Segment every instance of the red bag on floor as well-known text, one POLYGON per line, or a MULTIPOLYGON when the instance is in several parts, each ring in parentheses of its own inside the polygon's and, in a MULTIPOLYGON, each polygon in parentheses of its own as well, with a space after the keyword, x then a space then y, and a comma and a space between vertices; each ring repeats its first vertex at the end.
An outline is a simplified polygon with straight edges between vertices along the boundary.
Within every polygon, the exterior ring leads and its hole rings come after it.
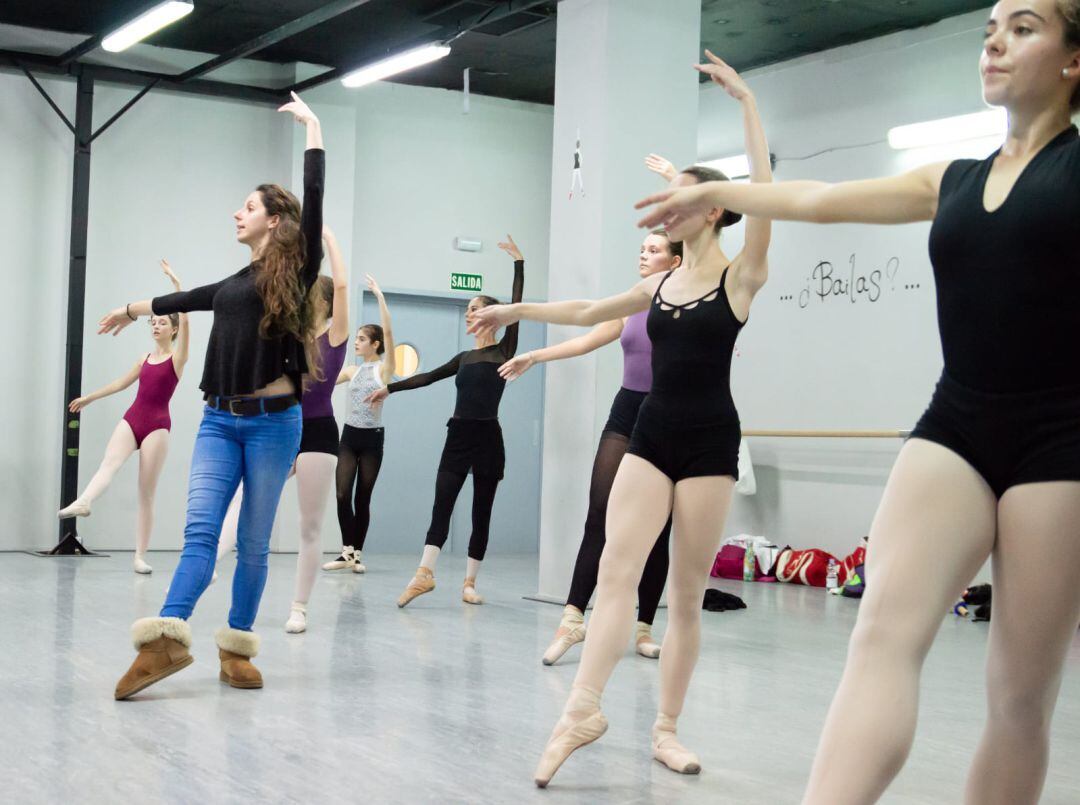
POLYGON ((840 586, 844 586, 857 567, 865 563, 866 549, 866 538, 864 537, 860 545, 854 552, 844 559, 839 570, 839 575, 838 582, 840 586))
POLYGON ((832 555, 820 549, 795 550, 788 548, 779 557, 776 564, 776 576, 779 581, 784 582, 819 587, 825 587, 829 560, 837 561, 832 555))
POLYGON ((745 548, 732 544, 722 545, 715 559, 710 575, 713 577, 738 580, 743 580, 745 553, 745 548))

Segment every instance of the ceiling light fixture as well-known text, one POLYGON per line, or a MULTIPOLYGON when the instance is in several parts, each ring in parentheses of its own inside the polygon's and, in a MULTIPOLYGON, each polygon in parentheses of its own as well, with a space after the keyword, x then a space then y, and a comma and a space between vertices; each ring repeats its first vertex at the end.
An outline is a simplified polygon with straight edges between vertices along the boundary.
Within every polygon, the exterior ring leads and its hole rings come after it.
POLYGON ((750 173, 750 165, 748 157, 744 154, 735 156, 700 162, 699 165, 721 171, 731 180, 749 177, 750 173))
POLYGON ((451 49, 449 45, 438 43, 434 43, 403 52, 363 67, 349 73, 341 80, 344 86, 352 88, 360 87, 422 65, 430 63, 449 55, 451 49))
POLYGON ((102 47, 109 52, 119 52, 144 39, 157 31, 193 12, 194 4, 188 0, 167 0, 154 6, 125 24, 120 28, 106 36, 102 42, 102 47))
POLYGON ((1006 111, 1002 108, 996 108, 983 112, 934 120, 892 128, 888 133, 888 143, 894 150, 903 150, 1004 135, 1007 131, 1008 120, 1006 111))

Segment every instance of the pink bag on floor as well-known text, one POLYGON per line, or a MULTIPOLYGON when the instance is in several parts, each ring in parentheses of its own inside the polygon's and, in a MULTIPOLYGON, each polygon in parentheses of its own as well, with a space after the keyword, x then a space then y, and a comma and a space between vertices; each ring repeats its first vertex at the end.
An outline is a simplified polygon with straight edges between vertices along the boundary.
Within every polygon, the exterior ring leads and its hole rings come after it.
POLYGON ((743 580, 743 574, 745 555, 745 548, 732 544, 727 544, 722 546, 716 557, 710 574, 712 577, 739 580, 743 580))

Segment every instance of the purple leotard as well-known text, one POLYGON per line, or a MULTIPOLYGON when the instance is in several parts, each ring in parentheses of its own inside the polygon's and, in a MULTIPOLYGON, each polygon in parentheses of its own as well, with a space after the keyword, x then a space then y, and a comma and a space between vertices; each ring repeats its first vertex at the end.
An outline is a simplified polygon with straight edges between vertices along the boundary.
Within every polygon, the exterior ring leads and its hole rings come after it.
POLYGON ((136 399, 122 417, 131 427, 138 450, 148 435, 159 429, 170 430, 171 422, 169 411, 169 403, 179 381, 175 370, 172 356, 159 363, 150 363, 148 354, 140 369, 136 399))
POLYGON ((320 336, 317 341, 320 357, 320 364, 324 379, 320 381, 308 376, 302 399, 302 411, 303 419, 334 417, 331 397, 337 378, 343 364, 348 343, 348 339, 336 346, 330 346, 329 331, 320 336))
POLYGON ((624 356, 624 368, 622 386, 630 390, 645 393, 650 391, 652 384, 652 371, 651 362, 652 346, 646 330, 647 310, 632 315, 626 320, 620 338, 620 342, 624 356))

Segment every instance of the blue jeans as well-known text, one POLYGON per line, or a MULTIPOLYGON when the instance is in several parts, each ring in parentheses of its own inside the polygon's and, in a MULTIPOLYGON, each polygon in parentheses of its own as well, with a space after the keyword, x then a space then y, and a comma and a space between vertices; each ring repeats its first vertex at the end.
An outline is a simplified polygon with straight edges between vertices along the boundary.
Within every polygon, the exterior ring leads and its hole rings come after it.
POLYGON ((194 447, 190 473, 184 547, 160 616, 188 619, 213 574, 223 517, 242 479, 244 489, 237 534, 237 564, 233 580, 232 605, 227 623, 234 629, 251 631, 267 577, 269 543, 280 495, 299 446, 302 428, 301 407, 296 405, 282 412, 243 417, 206 407, 194 447))

